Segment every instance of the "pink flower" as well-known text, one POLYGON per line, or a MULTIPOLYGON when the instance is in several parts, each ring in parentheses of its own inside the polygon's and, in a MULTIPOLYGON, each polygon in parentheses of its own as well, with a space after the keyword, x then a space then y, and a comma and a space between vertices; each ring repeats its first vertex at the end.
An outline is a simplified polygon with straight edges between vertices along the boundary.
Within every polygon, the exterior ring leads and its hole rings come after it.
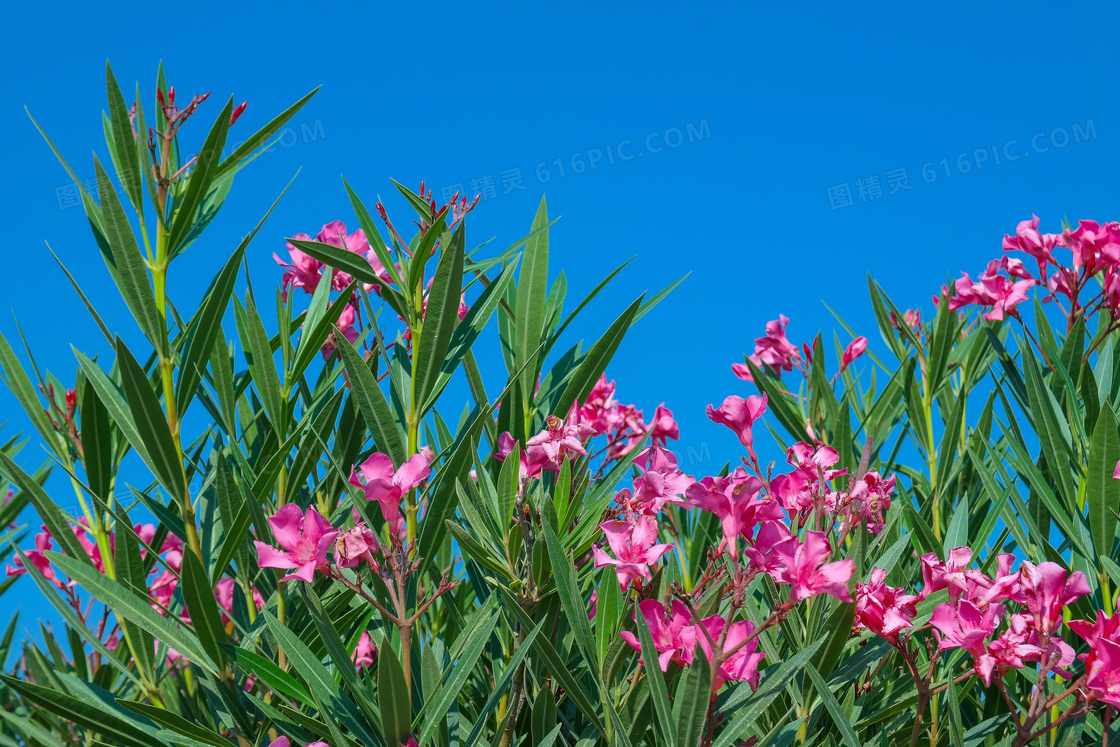
POLYGON ((593 431, 595 435, 603 435, 616 429, 620 423, 622 419, 618 412, 618 401, 614 398, 615 384, 613 380, 608 382, 605 374, 601 374, 599 379, 588 396, 580 411, 581 422, 586 423, 593 431))
POLYGON ((912 626, 911 620, 916 613, 915 603, 918 599, 916 595, 903 594, 903 589, 891 587, 886 584, 887 572, 880 568, 873 568, 869 583, 856 583, 856 617, 857 625, 868 629, 880 637, 896 639, 901 630, 912 626))
POLYGON ((1040 274, 1045 277, 1045 269, 1050 260, 1050 256, 1056 244, 1057 236, 1053 234, 1043 234, 1038 231, 1039 218, 1032 214, 1032 219, 1022 221, 1018 224, 1015 237, 1005 235, 1003 242, 1003 251, 1022 251, 1034 257, 1038 263, 1040 274))
POLYGON ((726 477, 707 477, 687 489, 686 496, 692 505, 715 514, 720 518, 724 543, 735 555, 737 546, 737 537, 742 534, 749 540, 753 535, 754 526, 763 521, 784 519, 784 513, 776 501, 768 497, 762 498, 757 497, 762 485, 761 481, 753 475, 748 475, 742 467, 738 467, 732 474, 726 477))
POLYGON ((683 506, 684 501, 681 497, 693 482, 692 478, 678 470, 676 457, 668 450, 654 446, 649 446, 636 456, 633 463, 642 473, 633 480, 633 491, 623 490, 616 499, 621 504, 641 513, 656 515, 667 502, 683 506))
MULTIPOLYGON (((44 552, 52 549, 52 537, 44 524, 41 532, 35 535, 35 549, 25 551, 24 554, 32 564, 46 579, 60 590, 66 588, 67 584, 58 578, 49 560, 45 557, 44 552)), ((12 577, 26 574, 27 570, 22 559, 17 555, 14 559, 12 564, 7 565, 5 573, 7 577, 12 577)))
MULTIPOLYGON (((269 745, 269 747, 291 747, 289 739, 285 736, 280 736, 269 745)), ((317 741, 306 745, 306 747, 331 747, 325 742, 317 741)))
MULTIPOLYGON (((219 604, 223 611, 222 618, 223 625, 229 622, 233 613, 234 588, 236 584, 233 578, 227 577, 223 577, 217 584, 215 591, 215 596, 219 604)), ((261 610, 265 605, 265 601, 257 589, 253 589, 253 601, 257 610, 261 610)))
MULTIPOLYGON (((720 666, 713 676, 712 691, 713 695, 727 681, 746 681, 753 692, 758 690, 759 678, 758 667, 765 655, 757 651, 758 642, 756 637, 746 641, 754 633, 755 627, 750 621, 744 620, 730 624, 722 648, 723 652, 734 651, 720 666)), ((697 626, 694 636, 708 659, 712 660, 712 641, 718 642, 727 623, 723 617, 715 615, 703 620, 703 631, 697 626)))
POLYGON ((351 528, 338 533, 335 543, 335 561, 338 566, 344 568, 355 568, 364 560, 376 571, 379 567, 378 561, 372 556, 380 551, 379 543, 375 534, 362 522, 356 509, 352 509, 352 514, 355 525, 351 528))
POLYGON ((1064 607, 1082 596, 1090 593, 1090 589, 1084 575, 1078 571, 1068 575, 1062 567, 1052 562, 1043 562, 1037 566, 1024 560, 1019 569, 1019 592, 1013 598, 1026 606, 1032 617, 1034 627, 1040 634, 1047 636, 1056 630, 1062 622, 1062 611, 1064 607))
POLYGON ((861 336, 856 338, 848 345, 843 354, 840 371, 843 371, 865 352, 868 344, 868 341, 866 337, 861 336))
POLYGON ((652 576, 649 566, 654 563, 671 548, 673 544, 656 544, 658 529, 657 521, 650 517, 638 515, 632 521, 616 520, 605 522, 599 526, 606 536, 608 544, 615 557, 611 557, 598 546, 592 548, 596 568, 613 566, 622 589, 627 590, 632 581, 650 580, 652 576))
MULTIPOLYGON (((336 220, 323 226, 316 238, 316 241, 344 249, 364 257, 370 264, 374 272, 380 277, 385 278, 389 277, 384 267, 371 247, 363 230, 359 229, 352 234, 347 235, 345 225, 342 221, 336 220)), ((333 275, 332 289, 336 291, 342 291, 353 281, 353 277, 347 273, 336 270, 333 275)), ((366 290, 371 290, 367 285, 366 290)))
POLYGON ((325 569, 328 565, 326 556, 338 533, 313 507, 309 507, 304 515, 296 504, 285 504, 268 521, 273 531, 274 538, 284 551, 279 550, 260 541, 254 541, 257 550, 259 567, 267 567, 285 569, 299 569, 294 573, 284 576, 281 581, 296 579, 311 582, 315 571, 325 569))
MULTIPOLYGON (((323 263, 311 257, 295 247, 290 243, 286 243, 290 258, 290 263, 285 263, 276 253, 272 254, 276 262, 282 267, 287 268, 282 277, 282 286, 281 295, 283 300, 287 300, 289 288, 301 288, 308 293, 314 292, 321 277, 323 263)), ((292 238, 305 241, 311 241, 312 237, 304 233, 297 233, 292 238)))
POLYGON ((749 452, 753 453, 753 437, 751 429, 755 421, 761 417, 766 410, 767 399, 765 392, 761 397, 754 395, 749 396, 746 400, 735 395, 731 395, 726 398, 719 408, 707 407, 707 414, 710 419, 717 423, 725 425, 735 431, 741 443, 747 448, 749 452))
POLYGON ((896 482, 896 476, 892 475, 884 480, 877 471, 871 470, 849 488, 849 495, 852 502, 858 502, 862 513, 861 517, 869 533, 876 535, 884 528, 885 514, 891 504, 891 495, 894 491, 896 482))
POLYGON ((526 446, 528 460, 531 464, 538 465, 546 471, 558 471, 565 458, 573 454, 587 455, 583 442, 594 434, 592 427, 583 423, 579 409, 574 402, 565 421, 553 415, 547 417, 545 430, 528 439, 526 446))
POLYGON ((351 657, 358 671, 371 666, 378 652, 378 648, 372 639, 368 631, 363 631, 351 657))
POLYGON ((993 674, 1005 675, 1007 668, 1023 668, 1025 660, 1036 659, 1042 652, 1038 646, 1028 643, 1031 636, 1030 621, 1022 615, 1012 614, 1009 618, 1009 627, 987 646, 987 652, 975 660, 974 667, 976 672, 989 687, 993 674))
POLYGON ((956 295, 949 299, 949 309, 953 312, 966 305, 977 305, 993 307, 990 312, 984 314, 984 318, 991 321, 1003 320, 1006 315, 1013 313, 1015 307, 1027 299, 1027 290, 1036 283, 1022 268, 1021 262, 1016 264, 1005 256, 998 260, 992 260, 983 274, 974 282, 966 272, 955 283, 956 295), (1022 278, 1013 283, 1008 277, 998 274, 1002 270, 1006 270, 1011 275, 1022 278))
MULTIPOLYGON (((786 338, 785 329, 790 320, 784 315, 780 315, 778 320, 773 320, 767 323, 765 336, 756 339, 754 353, 748 358, 759 367, 768 366, 780 377, 782 371, 791 371, 795 361, 800 361, 800 354, 797 347, 786 338)), ((738 377, 751 381, 749 369, 741 364, 732 367, 738 377)))
POLYGON ((1120 707, 1120 644, 1107 639, 1101 639, 1094 648, 1095 658, 1086 668, 1087 679, 1086 684, 1092 691, 1096 698, 1110 705, 1120 707))
POLYGON ((423 456, 416 453, 398 469, 394 470, 391 458, 384 453, 374 453, 358 467, 362 480, 353 468, 349 484, 363 489, 367 500, 377 501, 384 517, 392 532, 397 536, 403 538, 406 530, 404 519, 400 511, 400 503, 403 495, 417 486, 430 475, 430 469, 423 456))
POLYGON ((355 325, 356 319, 356 313, 354 305, 347 303, 336 322, 335 330, 332 330, 322 348, 322 353, 325 359, 329 359, 337 347, 337 340, 336 335, 340 334, 353 345, 359 337, 359 332, 355 325))
POLYGON ((941 634, 938 638, 941 651, 959 647, 978 657, 986 653, 985 640, 992 635, 1004 612, 1003 605, 991 605, 982 612, 968 600, 960 600, 955 606, 951 604, 940 604, 933 613, 929 621, 941 634))
POLYGON ((656 409, 652 423, 651 438, 651 442, 655 445, 660 446, 664 446, 667 439, 680 440, 679 427, 674 418, 672 411, 665 407, 663 402, 656 409))
POLYGON ((1057 237, 1059 244, 1070 249, 1073 255, 1073 264, 1075 272, 1083 267, 1091 275, 1111 267, 1120 261, 1120 224, 1114 222, 1102 225, 1093 220, 1079 220, 1077 229, 1064 232, 1057 237))
POLYGON ((513 437, 507 430, 500 434, 498 439, 497 450, 493 453, 493 457, 496 461, 503 462, 513 450, 517 443, 513 437))
MULTIPOLYGON (((638 604, 644 620, 638 620, 635 612, 635 622, 639 625, 646 624, 650 631, 654 645, 659 654, 658 659, 662 671, 667 673, 669 662, 676 661, 679 665, 690 661, 696 641, 692 638, 690 648, 688 637, 682 638, 682 633, 691 627, 691 616, 687 607, 679 600, 674 600, 667 611, 659 601, 646 599, 638 604)), ((635 650, 641 653, 640 640, 636 634, 623 630, 619 635, 635 650)))
POLYGON ((832 562, 826 562, 831 556, 832 550, 825 533, 816 531, 807 531, 804 543, 794 537, 774 547, 774 551, 783 562, 783 568, 773 579, 778 583, 791 585, 790 601, 800 601, 817 594, 828 594, 843 602, 851 602, 850 592, 847 585, 854 571, 854 561, 850 558, 832 562))

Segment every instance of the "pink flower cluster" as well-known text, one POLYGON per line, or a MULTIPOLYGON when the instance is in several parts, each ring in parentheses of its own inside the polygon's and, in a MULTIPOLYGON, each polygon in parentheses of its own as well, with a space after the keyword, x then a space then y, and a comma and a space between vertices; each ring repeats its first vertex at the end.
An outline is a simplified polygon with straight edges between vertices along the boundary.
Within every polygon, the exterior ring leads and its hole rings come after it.
MULTIPOLYGON (((638 604, 643 620, 639 622, 635 611, 635 622, 648 625, 658 658, 661 670, 667 673, 670 662, 685 665, 692 663, 698 645, 709 660, 713 661, 713 644, 722 641, 722 651, 731 652, 714 674, 712 685, 713 695, 727 681, 747 681, 752 690, 757 690, 759 679, 758 667, 764 657, 763 653, 757 651, 757 639, 752 636, 756 627, 748 620, 733 622, 729 627, 726 619, 719 615, 713 615, 695 623, 688 608, 681 600, 673 600, 668 609, 657 600, 647 599, 638 604)), ((629 631, 623 631, 619 634, 630 646, 640 653, 641 645, 637 635, 629 631)))
MULTIPOLYGON (((780 378, 783 372, 789 372, 797 368, 803 375, 808 376, 809 366, 813 361, 812 348, 805 342, 800 349, 787 339, 785 331, 790 319, 783 314, 766 324, 765 335, 755 339, 754 352, 746 358, 763 371, 768 369, 780 378)), ((858 358, 866 352, 868 341, 866 337, 858 336, 849 343, 842 355, 839 373, 845 370, 858 358)), ((754 382, 749 366, 744 363, 734 363, 731 367, 734 374, 743 381, 754 382)))
MULTIPOLYGON (((268 521, 278 548, 259 540, 255 541, 259 566, 294 571, 282 577, 280 581, 299 580, 311 582, 316 572, 330 574, 334 568, 357 568, 364 562, 376 572, 382 571, 378 555, 384 556, 391 548, 382 546, 377 536, 361 519, 355 508, 352 513, 354 525, 346 530, 338 530, 311 505, 304 511, 294 504, 285 504, 268 521), (332 547, 334 551, 334 564, 327 557, 332 547)), ((362 490, 367 500, 377 502, 387 527, 391 545, 399 546, 406 536, 406 523, 401 511, 401 502, 405 494, 422 484, 430 474, 429 457, 422 453, 416 454, 398 468, 394 468, 391 458, 383 453, 375 453, 353 469, 350 484, 362 490)))
MULTIPOLYGON (((801 514, 815 509, 834 512, 836 504, 846 502, 831 491, 816 491, 832 501, 819 500, 813 488, 840 473, 823 469, 839 461, 835 451, 826 447, 816 451, 802 443, 790 450, 790 461, 797 467, 794 472, 765 482, 753 456, 751 426, 765 412, 765 398, 729 397, 719 409, 708 408, 710 418, 733 429, 751 453, 752 475, 743 465, 724 476, 709 476, 696 481, 680 472, 671 453, 652 445, 635 460, 640 472, 631 489, 622 490, 616 497, 621 517, 601 524, 613 557, 600 547, 592 549, 596 567, 613 567, 623 590, 652 579, 652 567, 673 545, 657 542, 659 531, 656 516, 669 503, 711 512, 720 518, 723 538, 716 552, 738 557, 741 542, 749 578, 767 572, 777 584, 788 585, 791 605, 816 594, 829 594, 850 602, 848 584, 855 566, 851 559, 830 562, 833 549, 824 531, 807 531, 803 542, 788 526, 787 512, 800 523, 801 514)), ((855 483, 863 498, 850 499, 852 491, 845 493, 847 505, 871 503, 865 496, 873 489, 882 494, 888 481, 872 481, 874 489, 864 479, 855 483)))
MULTIPOLYGON (((1074 649, 1060 637, 1065 608, 1091 591, 1082 572, 1068 572, 1053 561, 1036 565, 1024 559, 1015 571, 1013 555, 999 554, 994 578, 971 566, 972 552, 967 546, 951 550, 944 562, 933 553, 920 556, 923 580, 920 594, 912 595, 886 584, 886 571, 875 568, 868 583, 857 584, 857 625, 891 642, 905 654, 908 650, 903 636, 906 629, 912 629, 916 601, 947 589, 949 601, 936 606, 929 621, 939 651, 961 648, 972 656, 974 673, 988 686, 1011 669, 1023 669, 1028 661, 1038 663, 1042 672, 1055 672, 1070 680, 1073 676, 1066 669, 1074 660, 1074 649)), ((1103 652, 1103 661, 1093 674, 1088 667, 1090 699, 1117 697, 1120 704, 1120 672, 1112 666, 1112 654, 1117 652, 1117 624, 1102 613, 1095 624, 1082 621, 1071 622, 1069 627, 1093 646, 1093 652, 1082 656, 1086 661, 1103 652)))
MULTIPOLYGON (((522 479, 535 477, 546 471, 558 471, 565 460, 590 455, 587 449, 592 438, 606 435, 607 443, 601 451, 608 462, 626 457, 647 433, 653 446, 664 447, 668 439, 679 439, 679 429, 672 412, 663 403, 659 405, 651 422, 646 424, 641 410, 632 405, 622 405, 614 398, 615 382, 607 380, 604 373, 600 378, 584 403, 574 402, 565 419, 549 415, 543 430, 528 439, 521 450, 520 473, 522 479)), ((498 438, 498 447, 492 456, 500 463, 518 446, 510 433, 504 431, 498 438)))
POLYGON ((1033 217, 1018 224, 1015 235, 1005 235, 1002 245, 1003 252, 1022 252, 1033 258, 1038 266, 1034 275, 1021 260, 1005 255, 990 262, 986 270, 975 282, 966 274, 956 281, 949 308, 954 311, 965 306, 976 305, 989 308, 983 318, 997 321, 1016 314, 1015 307, 1024 301, 1030 288, 1037 285, 1047 290, 1045 301, 1058 303, 1069 318, 1094 313, 1104 307, 1114 312, 1120 309, 1120 223, 1100 223, 1089 220, 1080 220, 1076 229, 1068 228, 1057 234, 1039 232, 1039 217, 1033 217), (1058 248, 1070 251, 1069 265, 1061 261, 1054 254, 1058 248), (1087 299, 1082 297, 1087 288, 1092 295, 1087 299))
MULTIPOLYGON (((374 273, 386 283, 391 282, 391 275, 380 260, 362 229, 348 235, 344 222, 336 220, 324 225, 315 238, 303 233, 297 233, 292 238, 305 241, 314 241, 345 249, 365 258, 369 263, 374 273)), ((309 294, 314 293, 323 277, 324 264, 291 244, 286 243, 290 261, 285 262, 274 252, 273 258, 285 271, 282 277, 282 299, 287 300, 290 289, 299 288, 309 294)), ((340 334, 352 343, 359 337, 360 307, 356 296, 348 299, 335 301, 346 304, 336 323, 337 331, 331 335, 323 349, 324 355, 328 358, 338 346, 333 334, 340 334)), ((336 270, 332 275, 331 290, 338 292, 348 287, 355 280, 347 273, 336 270)), ((379 292, 379 286, 363 283, 366 292, 379 292)))

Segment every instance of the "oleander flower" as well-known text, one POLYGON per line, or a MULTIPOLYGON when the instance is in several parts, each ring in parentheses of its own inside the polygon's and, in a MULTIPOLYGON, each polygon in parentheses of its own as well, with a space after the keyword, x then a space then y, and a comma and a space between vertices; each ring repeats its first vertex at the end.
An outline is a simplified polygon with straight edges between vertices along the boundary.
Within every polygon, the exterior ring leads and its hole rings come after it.
POLYGON ((338 533, 325 518, 320 515, 314 507, 309 507, 304 514, 296 504, 285 504, 268 521, 276 541, 283 550, 278 549, 258 540, 254 541, 258 556, 258 567, 269 567, 296 571, 283 577, 281 581, 296 579, 311 582, 316 570, 324 570, 328 567, 327 554, 338 533))

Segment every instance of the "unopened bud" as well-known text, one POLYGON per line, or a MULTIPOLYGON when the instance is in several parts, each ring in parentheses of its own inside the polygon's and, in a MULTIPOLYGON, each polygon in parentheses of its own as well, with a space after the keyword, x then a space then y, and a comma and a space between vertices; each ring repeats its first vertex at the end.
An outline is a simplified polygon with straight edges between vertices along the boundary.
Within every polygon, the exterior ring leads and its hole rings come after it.
POLYGON ((230 126, 233 126, 237 120, 245 110, 247 106, 247 100, 235 108, 231 115, 230 122, 230 126))

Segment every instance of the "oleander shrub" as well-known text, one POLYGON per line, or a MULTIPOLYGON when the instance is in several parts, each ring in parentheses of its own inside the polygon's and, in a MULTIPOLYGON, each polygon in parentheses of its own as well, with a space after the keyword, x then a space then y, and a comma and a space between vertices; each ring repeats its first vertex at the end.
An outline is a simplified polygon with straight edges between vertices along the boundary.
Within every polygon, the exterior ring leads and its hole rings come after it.
POLYGON ((393 182, 414 217, 367 206, 344 180, 338 200, 357 222, 327 221, 315 236, 252 222, 239 246, 189 253, 233 192, 235 177, 311 97, 310 93, 232 149, 244 106, 229 99, 207 131, 199 121, 220 106, 203 95, 180 101, 160 70, 154 108, 128 103, 109 68, 105 152, 95 159, 96 195, 75 179, 97 249, 139 330, 112 330, 78 286, 82 272, 65 272, 113 353, 99 357, 74 340, 75 371, 65 378, 37 368, 31 352, 70 340, 0 341, 0 370, 49 458, 40 467, 18 437, 0 446, 0 475, 11 487, 3 504, 6 609, 14 583, 49 600, 62 622, 17 642, 14 613, 0 647, 12 670, 0 679, 0 744, 32 747, 520 745, 1094 745, 1117 739, 1114 717, 1120 698, 1119 548, 1120 224, 1085 221, 1043 234, 1038 218, 1021 222, 980 276, 944 286, 927 309, 899 309, 873 279, 868 286, 879 334, 874 346, 843 323, 831 357, 821 334, 798 346, 781 316, 728 375, 728 397, 706 414, 739 438, 742 458, 713 474, 685 475, 672 449, 680 428, 664 404, 650 416, 622 401, 606 371, 626 332, 673 289, 633 299, 590 345, 570 338, 569 324, 619 271, 573 305, 561 273, 550 278, 549 217, 543 199, 527 233, 500 252, 468 243, 467 223, 479 200, 457 195, 447 205, 393 182), (197 309, 175 304, 175 269, 214 276, 197 309), (277 250, 275 276, 248 278, 249 253, 277 250), (485 381, 475 357, 501 358, 507 378, 485 381), (756 450, 754 434, 764 425, 772 436, 756 450))

